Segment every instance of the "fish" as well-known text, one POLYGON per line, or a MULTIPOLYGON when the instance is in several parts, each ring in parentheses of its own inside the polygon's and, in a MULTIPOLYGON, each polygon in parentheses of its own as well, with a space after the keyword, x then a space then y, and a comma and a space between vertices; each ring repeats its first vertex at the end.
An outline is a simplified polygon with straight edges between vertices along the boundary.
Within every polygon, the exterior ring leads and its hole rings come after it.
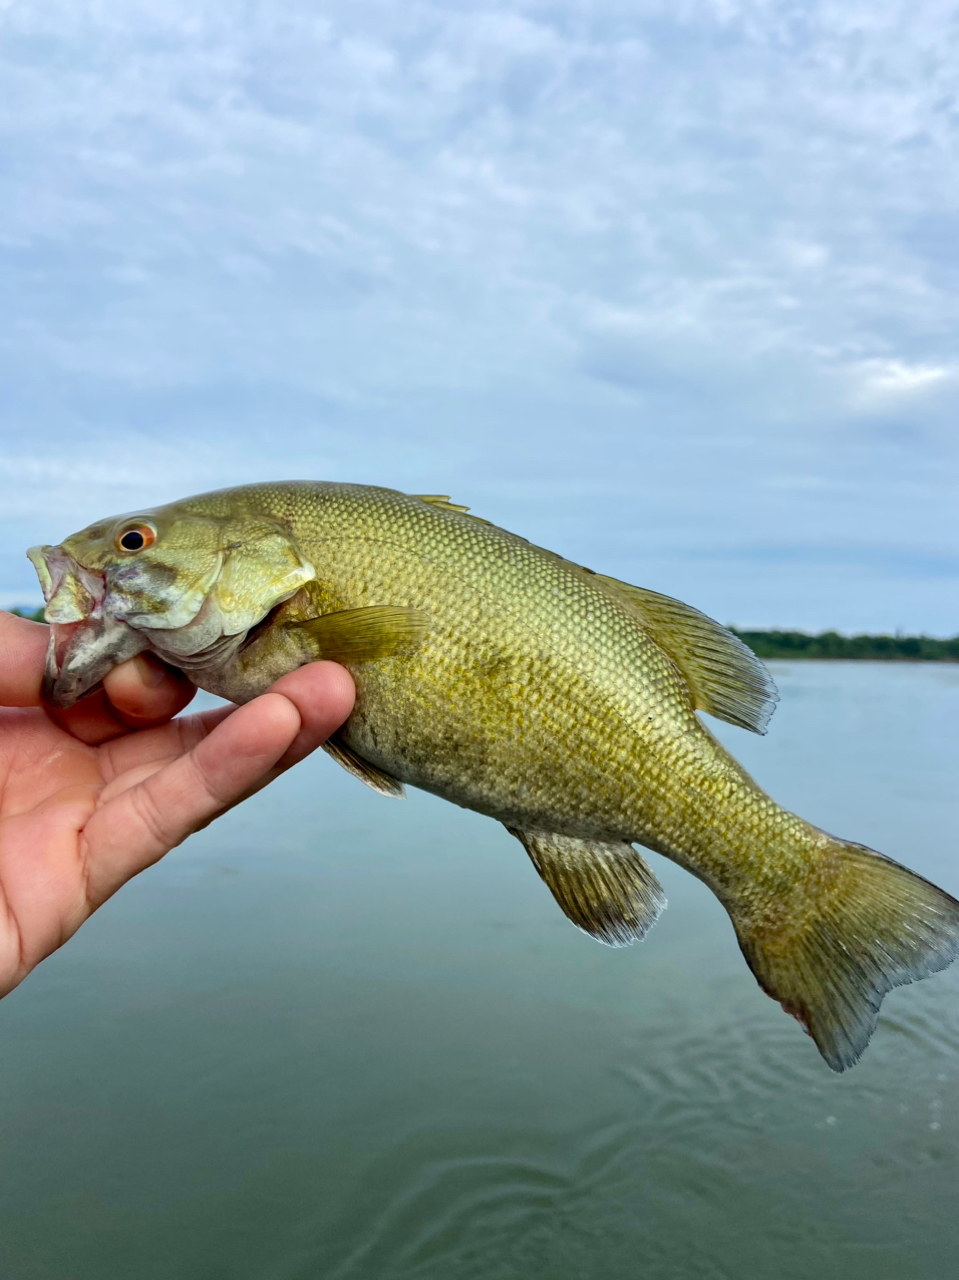
POLYGON ((671 859, 708 885, 730 916, 741 951, 762 989, 803 1025, 829 1067, 839 1073, 859 1060, 875 1028, 885 993, 947 967, 959 952, 959 901, 903 866, 860 844, 834 837, 774 802, 711 733, 700 713, 762 734, 778 695, 757 657, 726 628, 687 604, 580 566, 472 514, 449 497, 347 483, 287 481, 228 488, 94 523, 60 543, 29 550, 44 593, 51 634, 43 687, 48 704, 64 709, 97 688, 112 666, 148 650, 203 689, 240 704, 260 695, 280 676, 320 657, 343 663, 356 681, 356 708, 324 748, 342 767, 384 796, 401 796, 410 784, 499 821, 521 843, 561 910, 579 929, 611 947, 633 943, 647 932, 665 907, 664 889, 638 845, 671 859))

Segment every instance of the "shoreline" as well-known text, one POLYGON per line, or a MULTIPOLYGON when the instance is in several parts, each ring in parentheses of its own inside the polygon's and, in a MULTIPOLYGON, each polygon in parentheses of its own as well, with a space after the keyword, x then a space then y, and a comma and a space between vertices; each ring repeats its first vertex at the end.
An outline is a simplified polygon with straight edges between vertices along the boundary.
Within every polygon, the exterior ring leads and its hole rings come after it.
POLYGON ((959 662, 959 637, 946 639, 924 636, 864 634, 845 636, 835 631, 827 631, 815 634, 798 631, 743 629, 729 627, 731 631, 762 660, 822 660, 912 662, 959 662))

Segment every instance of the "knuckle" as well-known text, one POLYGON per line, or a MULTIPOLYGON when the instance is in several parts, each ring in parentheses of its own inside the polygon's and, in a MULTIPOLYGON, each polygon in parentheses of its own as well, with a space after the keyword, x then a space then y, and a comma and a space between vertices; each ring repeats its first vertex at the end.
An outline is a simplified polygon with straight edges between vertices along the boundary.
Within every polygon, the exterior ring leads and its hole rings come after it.
POLYGON ((211 773, 205 766, 199 752, 192 750, 184 759, 191 773, 194 785, 198 791, 211 800, 219 807, 228 803, 230 797, 223 793, 223 788, 217 786, 211 773))
POLYGON ((153 793, 153 789, 149 781, 136 787, 131 795, 131 799, 136 816, 151 841, 160 847, 167 847, 174 841, 175 837, 168 818, 161 809, 153 793))

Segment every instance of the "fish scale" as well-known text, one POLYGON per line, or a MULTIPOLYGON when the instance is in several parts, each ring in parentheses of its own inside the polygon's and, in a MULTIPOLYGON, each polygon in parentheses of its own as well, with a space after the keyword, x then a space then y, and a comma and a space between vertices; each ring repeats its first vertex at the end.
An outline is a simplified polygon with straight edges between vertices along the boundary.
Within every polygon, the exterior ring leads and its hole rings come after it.
MULTIPOLYGON (((422 609, 432 621, 429 641, 406 663, 363 664, 358 668, 359 708, 350 729, 351 744, 406 781, 435 790, 435 716, 440 714, 468 753, 455 764, 470 806, 498 817, 538 819, 561 806, 565 818, 596 834, 635 835, 643 821, 635 808, 648 775, 658 795, 671 771, 670 760, 649 758, 641 774, 636 769, 637 742, 674 744, 679 737, 670 721, 682 720, 684 729, 698 728, 676 670, 616 603, 605 598, 582 571, 483 524, 469 527, 462 516, 420 511, 411 501, 389 542, 364 538, 363 527, 337 541, 324 539, 327 563, 334 564, 348 607, 391 600, 422 609), (523 656, 508 663, 509 679, 479 684, 478 675, 490 675, 502 653, 523 656), (394 726, 401 706, 411 711, 393 731, 392 754, 375 727, 385 719, 394 726), (515 808, 509 799, 523 787, 529 812, 515 808), (539 607, 533 612, 518 607, 529 595, 539 607), (411 757, 421 764, 415 777, 408 770, 411 757), (533 809, 535 793, 542 795, 540 812, 533 809), (526 750, 516 754, 520 737, 526 750)), ((299 535, 303 546, 312 546, 308 519, 299 535)), ((380 504, 366 517, 375 527, 380 504)), ((349 501, 341 518, 350 523, 349 501)))
POLYGON ((388 796, 411 784, 497 819, 521 842, 561 908, 578 927, 613 946, 641 938, 666 904, 660 885, 634 842, 668 856, 706 882, 729 912, 742 950, 762 987, 805 1025, 829 1065, 840 1071, 858 1059, 871 1035, 885 991, 945 967, 959 951, 959 902, 880 854, 820 831, 767 796, 704 726, 699 710, 761 733, 776 698, 768 674, 736 637, 688 605, 580 567, 474 516, 441 495, 410 495, 370 486, 301 481, 240 487, 98 522, 58 546, 32 549, 53 627, 45 690, 62 707, 92 688, 113 663, 150 648, 200 686, 239 702, 257 696, 287 671, 321 656, 344 662, 357 684, 355 711, 325 747, 343 767, 388 796))

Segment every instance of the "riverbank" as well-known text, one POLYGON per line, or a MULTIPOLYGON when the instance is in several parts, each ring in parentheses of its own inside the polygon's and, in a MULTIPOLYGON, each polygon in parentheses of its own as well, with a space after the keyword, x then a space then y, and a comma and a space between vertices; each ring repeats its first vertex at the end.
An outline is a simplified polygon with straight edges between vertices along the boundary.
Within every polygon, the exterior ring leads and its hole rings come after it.
POLYGON ((729 628, 763 660, 798 660, 805 659, 890 661, 959 662, 959 637, 945 639, 923 636, 889 635, 862 635, 845 636, 833 631, 814 634, 797 631, 764 631, 729 628))

